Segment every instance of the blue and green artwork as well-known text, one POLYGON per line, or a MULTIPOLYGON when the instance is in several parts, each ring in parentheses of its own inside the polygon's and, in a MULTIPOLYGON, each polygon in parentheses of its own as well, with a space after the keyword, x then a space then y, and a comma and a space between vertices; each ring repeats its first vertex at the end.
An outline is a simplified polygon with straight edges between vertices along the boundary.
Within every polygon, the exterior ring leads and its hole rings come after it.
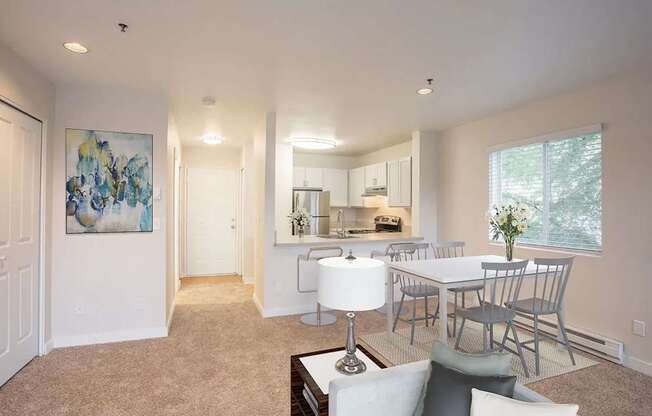
POLYGON ((94 130, 66 129, 66 232, 70 234, 85 233, 152 232, 153 215, 152 200, 153 189, 152 178, 153 136, 148 134, 125 133, 94 130))

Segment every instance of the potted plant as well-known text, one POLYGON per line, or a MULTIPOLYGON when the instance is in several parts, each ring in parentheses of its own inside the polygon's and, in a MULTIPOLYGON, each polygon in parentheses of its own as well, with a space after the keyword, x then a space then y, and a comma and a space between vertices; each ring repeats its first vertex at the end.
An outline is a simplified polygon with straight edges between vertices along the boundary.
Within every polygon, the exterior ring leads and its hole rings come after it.
POLYGON ((522 235, 528 228, 527 224, 529 213, 528 206, 519 203, 517 204, 505 204, 498 206, 494 206, 489 212, 489 222, 492 233, 492 240, 498 240, 501 236, 505 244, 506 261, 512 261, 513 257, 513 248, 516 238, 522 235))
POLYGON ((305 209, 301 208, 298 208, 289 215, 288 217, 295 228, 300 238, 302 238, 305 232, 305 227, 310 226, 310 217, 305 209))

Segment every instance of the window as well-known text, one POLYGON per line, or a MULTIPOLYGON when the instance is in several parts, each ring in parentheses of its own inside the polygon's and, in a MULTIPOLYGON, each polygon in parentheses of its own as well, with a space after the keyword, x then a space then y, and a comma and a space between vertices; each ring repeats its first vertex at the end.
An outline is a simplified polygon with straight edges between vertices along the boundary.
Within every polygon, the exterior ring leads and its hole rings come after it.
POLYGON ((529 229, 519 238, 519 242, 527 244, 595 251, 601 250, 602 244, 601 215, 602 188, 601 131, 599 126, 592 127, 532 140, 527 144, 491 151, 489 157, 489 193, 490 207, 506 203, 525 203, 530 209, 529 229))

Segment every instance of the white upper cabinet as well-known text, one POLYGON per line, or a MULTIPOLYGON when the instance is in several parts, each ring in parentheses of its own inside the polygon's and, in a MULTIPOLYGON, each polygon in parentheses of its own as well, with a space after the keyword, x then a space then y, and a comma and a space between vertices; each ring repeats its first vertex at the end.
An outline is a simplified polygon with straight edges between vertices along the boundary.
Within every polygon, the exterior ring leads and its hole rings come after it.
POLYGON ((361 196, 365 190, 365 168, 361 168, 351 169, 349 172, 349 205, 352 207, 363 207, 364 205, 363 197, 361 196))
POLYGON ((364 167, 365 179, 365 187, 387 186, 387 162, 382 162, 377 164, 369 165, 364 167))
POLYGON ((411 158, 408 157, 403 159, 391 161, 387 163, 388 179, 388 206, 393 207, 411 207, 411 158))
POLYGON ((319 168, 294 167, 293 172, 293 188, 323 188, 323 169, 319 168))
POLYGON ((347 207, 349 204, 348 196, 349 192, 349 171, 346 169, 337 169, 323 168, 323 191, 330 191, 330 205, 333 207, 347 207))

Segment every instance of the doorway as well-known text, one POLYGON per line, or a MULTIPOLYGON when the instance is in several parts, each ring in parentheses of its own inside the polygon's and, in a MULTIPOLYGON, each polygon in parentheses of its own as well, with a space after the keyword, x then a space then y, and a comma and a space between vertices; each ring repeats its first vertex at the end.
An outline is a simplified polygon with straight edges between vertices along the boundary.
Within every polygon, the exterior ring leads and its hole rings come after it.
POLYGON ((5 103, 0 100, 0 183, 0 385, 3 384, 39 353, 39 306, 41 242, 41 146, 43 126, 41 122, 5 103))
POLYGON ((237 270, 237 252, 236 248, 237 234, 237 212, 239 176, 236 169, 222 169, 188 168, 186 178, 187 198, 186 202, 187 212, 187 276, 194 276, 233 275, 237 270))

